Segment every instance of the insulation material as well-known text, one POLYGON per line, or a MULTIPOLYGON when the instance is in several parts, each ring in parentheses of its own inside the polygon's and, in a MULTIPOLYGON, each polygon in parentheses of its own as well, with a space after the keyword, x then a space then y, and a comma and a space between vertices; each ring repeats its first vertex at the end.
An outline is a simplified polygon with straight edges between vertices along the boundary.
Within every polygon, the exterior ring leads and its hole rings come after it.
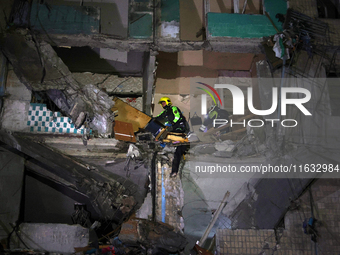
POLYGON ((180 30, 179 22, 173 21, 169 22, 163 21, 160 28, 161 30, 161 37, 166 38, 179 38, 179 28, 180 30))
POLYGON ((82 84, 96 84, 99 88, 104 90, 108 93, 124 93, 143 94, 142 84, 143 86, 143 81, 142 77, 124 77, 122 78, 115 75, 100 74, 96 74, 88 72, 83 73, 72 73, 75 80, 82 84))
POLYGON ((53 112, 47 109, 46 104, 39 104, 31 103, 29 107, 27 125, 30 132, 56 133, 80 134, 84 134, 84 127, 76 129, 70 118, 62 116, 60 112, 53 112))
POLYGON ((83 227, 79 225, 55 224, 33 223, 22 223, 19 228, 18 234, 20 237, 21 241, 19 241, 17 235, 10 235, 15 241, 18 245, 10 248, 28 248, 23 245, 25 244, 31 249, 33 249, 37 251, 53 253, 74 254, 74 247, 87 247, 89 240, 89 229, 83 227))

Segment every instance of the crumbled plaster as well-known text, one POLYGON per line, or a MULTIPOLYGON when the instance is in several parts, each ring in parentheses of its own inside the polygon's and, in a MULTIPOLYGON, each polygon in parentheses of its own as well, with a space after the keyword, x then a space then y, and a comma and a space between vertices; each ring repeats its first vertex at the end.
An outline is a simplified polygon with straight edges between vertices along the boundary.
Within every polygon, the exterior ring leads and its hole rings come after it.
POLYGON ((89 240, 89 229, 83 227, 79 225, 57 224, 33 223, 24 223, 20 225, 19 230, 16 235, 11 235, 14 241, 13 243, 16 244, 12 249, 21 249, 28 248, 40 251, 55 253, 72 254, 74 251, 74 247, 84 247, 88 244, 89 240))
POLYGON ((24 132, 29 131, 29 127, 27 126, 28 114, 28 110, 30 105, 31 97, 31 91, 27 89, 25 85, 21 82, 15 74, 13 70, 9 70, 7 75, 6 94, 9 95, 5 98, 3 108, 1 115, 0 127, 7 130, 24 132))
POLYGON ((143 51, 148 52, 151 50, 169 52, 176 52, 186 50, 202 50, 200 49, 213 50, 219 52, 242 53, 261 53, 260 43, 262 42, 262 38, 246 38, 242 39, 238 38, 222 38, 217 37, 211 40, 195 42, 179 42, 176 40, 175 42, 173 38, 159 39, 154 43, 152 40, 145 40, 141 39, 137 40, 123 40, 115 39, 105 35, 91 35, 87 36, 79 34, 75 35, 70 35, 52 34, 48 35, 44 34, 40 34, 36 36, 41 40, 43 40, 57 46, 83 47, 86 46, 96 48, 108 48, 117 49, 121 51, 143 51))
POLYGON ((147 219, 151 218, 152 212, 152 200, 151 193, 149 192, 146 197, 143 203, 140 208, 136 211, 136 217, 139 218, 147 219))
POLYGON ((96 85, 101 89, 105 90, 108 93, 117 93, 117 94, 121 93, 142 94, 143 92, 142 86, 143 84, 143 77, 118 77, 117 75, 105 74, 100 74, 94 73, 87 72, 83 73, 72 73, 75 80, 82 84, 92 84, 96 85))

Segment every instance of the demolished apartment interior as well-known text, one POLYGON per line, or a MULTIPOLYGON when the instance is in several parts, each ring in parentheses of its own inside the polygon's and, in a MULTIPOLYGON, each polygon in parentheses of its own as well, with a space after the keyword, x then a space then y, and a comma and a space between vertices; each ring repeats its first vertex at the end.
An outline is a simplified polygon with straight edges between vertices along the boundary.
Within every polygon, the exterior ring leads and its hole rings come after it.
MULTIPOLYGON (((336 17, 328 16, 319 1, 320 19, 303 11, 295 1, 289 1, 291 7, 281 16, 271 11, 273 1, 214 1, 131 1, 123 4, 118 1, 99 2, 77 1, 17 1, 6 1, 3 14, 7 22, 1 33, 1 78, 0 91, 1 121, 0 140, 1 184, 0 237, 2 249, 9 254, 16 251, 27 253, 38 252, 68 253, 112 252, 112 246, 117 254, 193 254, 202 252, 222 254, 276 254, 314 254, 314 243, 320 251, 340 253, 337 241, 340 231, 336 221, 328 215, 338 213, 337 201, 340 184, 335 180, 320 179, 316 176, 291 179, 260 178, 222 179, 200 177, 192 173, 187 162, 227 162, 238 164, 321 162, 325 164, 338 164, 339 90, 337 84, 327 84, 323 77, 338 77, 338 32, 330 27, 336 17), (190 90, 202 84, 236 84, 246 94, 247 88, 253 88, 253 106, 257 109, 271 108, 272 87, 303 77, 302 88, 313 88, 312 99, 305 105, 313 114, 313 118, 306 118, 293 107, 288 107, 286 119, 298 119, 298 128, 286 129, 279 124, 253 128, 248 125, 226 125, 214 128, 211 123, 201 132, 202 117, 196 124, 191 121, 200 104, 201 90, 190 90), (162 124, 152 121, 162 110, 157 101, 167 95, 183 112, 190 124, 190 129, 198 137, 183 161, 180 177, 172 180, 169 175, 175 147, 170 144, 164 150, 153 136, 162 124), (300 239, 297 226, 310 216, 320 220, 318 242, 308 240, 315 235, 313 227, 300 239), (258 22, 260 29, 241 29, 241 14, 248 15, 248 22, 258 22), (258 243, 251 241, 254 235, 262 238, 258 243), (243 246, 229 240, 241 238, 243 246), (74 26, 67 18, 81 21, 74 26), (235 30, 230 25, 228 19, 234 22, 235 30), (328 205, 328 213, 320 205, 328 205), (210 227, 212 218, 218 221, 210 227)), ((222 105, 234 122, 247 123, 251 119, 264 119, 246 108, 243 116, 233 116, 232 94, 223 90, 222 105)), ((277 119, 277 112, 273 112, 267 119, 277 119)), ((279 3, 287 7, 286 0, 279 3)))

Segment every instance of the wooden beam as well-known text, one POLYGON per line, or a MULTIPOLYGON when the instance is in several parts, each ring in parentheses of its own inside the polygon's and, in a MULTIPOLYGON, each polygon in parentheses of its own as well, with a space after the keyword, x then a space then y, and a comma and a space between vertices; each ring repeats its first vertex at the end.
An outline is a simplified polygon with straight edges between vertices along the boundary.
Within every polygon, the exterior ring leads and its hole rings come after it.
POLYGON ((114 112, 118 110, 118 116, 115 117, 115 120, 131 123, 133 127, 133 131, 136 132, 140 129, 138 128, 144 128, 152 118, 144 113, 126 103, 118 98, 114 98, 115 105, 110 109, 114 112))

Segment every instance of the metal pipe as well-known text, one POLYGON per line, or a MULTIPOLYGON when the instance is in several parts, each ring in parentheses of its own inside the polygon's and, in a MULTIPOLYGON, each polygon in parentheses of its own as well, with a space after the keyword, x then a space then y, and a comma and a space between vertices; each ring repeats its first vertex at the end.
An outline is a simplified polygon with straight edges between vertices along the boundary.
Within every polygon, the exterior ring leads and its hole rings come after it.
POLYGON ((243 7, 242 14, 244 14, 246 9, 247 3, 248 0, 245 0, 244 3, 243 7))
POLYGON ((231 192, 227 191, 223 199, 215 213, 214 213, 213 217, 204 233, 199 242, 199 245, 202 247, 208 236, 212 228, 216 222, 218 218, 218 217, 222 211, 222 210, 224 207, 231 192))
POLYGON ((234 13, 239 13, 239 0, 233 0, 234 6, 234 13))
POLYGON ((161 166, 162 176, 162 196, 161 201, 162 201, 161 205, 162 209, 162 222, 166 223, 165 222, 166 209, 166 205, 165 193, 164 178, 164 167, 162 167, 160 161, 159 164, 160 168, 161 166))
POLYGON ((156 162, 157 150, 153 155, 151 162, 151 185, 152 205, 152 221, 156 221, 156 162))

